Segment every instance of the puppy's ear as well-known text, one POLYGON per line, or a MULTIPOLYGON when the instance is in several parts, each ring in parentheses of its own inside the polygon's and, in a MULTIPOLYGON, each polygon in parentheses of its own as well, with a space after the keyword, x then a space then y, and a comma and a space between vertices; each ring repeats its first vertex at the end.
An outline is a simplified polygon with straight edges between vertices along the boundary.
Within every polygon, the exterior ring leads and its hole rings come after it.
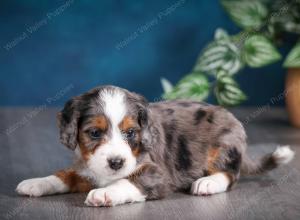
POLYGON ((66 103, 62 111, 59 112, 57 116, 58 122, 58 126, 60 130, 60 140, 62 144, 73 150, 75 149, 77 144, 78 126, 78 122, 80 115, 79 109, 78 108, 80 101, 79 97, 74 97, 66 103))
POLYGON ((141 127, 143 127, 147 126, 148 122, 148 113, 147 106, 141 105, 138 104, 138 123, 139 123, 141 127))
POLYGON ((143 127, 147 126, 148 118, 148 102, 146 98, 136 93, 134 93, 132 92, 130 96, 129 96, 131 100, 132 101, 134 102, 137 108, 137 112, 138 122, 139 123, 141 127, 143 127))

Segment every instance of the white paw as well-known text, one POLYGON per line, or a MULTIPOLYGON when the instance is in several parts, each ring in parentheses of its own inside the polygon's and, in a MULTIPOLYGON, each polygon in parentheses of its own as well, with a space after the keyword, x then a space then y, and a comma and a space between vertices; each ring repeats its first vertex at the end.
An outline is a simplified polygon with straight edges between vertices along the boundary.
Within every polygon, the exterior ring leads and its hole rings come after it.
POLYGON ((48 183, 42 178, 33 178, 35 179, 31 179, 25 180, 18 184, 16 190, 19 194, 24 195, 34 196, 36 197, 41 196, 44 194, 45 188, 47 188, 48 187, 44 185, 48 183))
POLYGON ((126 179, 122 179, 117 181, 111 185, 104 188, 95 189, 90 191, 85 201, 85 204, 89 206, 113 206, 122 204, 126 203, 139 202, 145 201, 146 196, 141 193, 138 188, 131 183, 126 179))
POLYGON ((62 193, 67 191, 67 187, 65 185, 60 179, 55 176, 47 176, 49 177, 39 178, 27 179, 18 184, 16 191, 21 195, 25 195, 37 197, 45 195, 48 195, 58 193, 62 193))
MULTIPOLYGON (((106 188, 98 188, 100 189, 95 189, 90 191, 85 201, 85 204, 89 206, 113 206, 118 204, 122 204, 121 198, 118 198, 117 192, 115 192, 106 188)), ((125 203, 125 202, 126 201, 122 202, 125 203)), ((128 202, 130 202, 129 200, 128 202)))
POLYGON ((205 196, 214 194, 224 192, 226 191, 229 184, 229 181, 227 177, 223 174, 222 173, 218 173, 210 176, 200 178, 193 183, 191 189, 191 193, 194 195, 200 195, 205 196))

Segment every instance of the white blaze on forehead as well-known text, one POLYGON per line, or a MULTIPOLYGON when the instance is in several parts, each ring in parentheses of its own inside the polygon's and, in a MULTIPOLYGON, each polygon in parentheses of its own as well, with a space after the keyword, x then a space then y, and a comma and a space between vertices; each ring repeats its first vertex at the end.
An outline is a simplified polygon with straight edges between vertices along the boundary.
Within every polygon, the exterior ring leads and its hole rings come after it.
POLYGON ((106 91, 102 91, 99 95, 99 98, 103 105, 105 115, 109 118, 111 122, 113 127, 117 126, 123 119, 126 113, 125 100, 125 95, 122 91, 116 90, 104 90, 106 91))

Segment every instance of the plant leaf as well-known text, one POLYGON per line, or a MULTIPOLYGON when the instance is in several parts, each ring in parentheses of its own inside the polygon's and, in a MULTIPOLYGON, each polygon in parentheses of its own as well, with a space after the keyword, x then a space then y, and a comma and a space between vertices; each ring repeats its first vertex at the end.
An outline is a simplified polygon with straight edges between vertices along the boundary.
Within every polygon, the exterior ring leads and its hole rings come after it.
POLYGON ((300 16, 300 2, 298 1, 296 1, 276 0, 272 5, 272 11, 277 12, 279 12, 276 14, 281 16, 269 16, 268 23, 268 27, 271 32, 275 33, 288 32, 298 34, 300 34, 300 24, 299 20, 300 16))
POLYGON ((246 100, 246 96, 240 89, 238 85, 234 80, 232 77, 225 73, 220 73, 222 74, 218 74, 216 86, 214 91, 216 97, 219 104, 225 106, 232 106, 237 105, 246 100))
POLYGON ((289 53, 287 56, 287 57, 284 62, 283 66, 286 67, 300 67, 300 43, 299 41, 289 53))
POLYGON ((261 1, 257 0, 250 0, 252 1, 246 0, 221 0, 221 3, 231 18, 236 24, 242 28, 249 29, 256 29, 262 26, 264 22, 264 20, 267 16, 268 15, 268 11, 264 4, 261 1))
POLYGON ((208 80, 206 76, 200 73, 192 73, 187 75, 182 79, 181 79, 171 92, 166 93, 162 96, 167 99, 184 98, 193 100, 197 101, 201 101, 207 98, 209 94, 210 85, 208 80))
POLYGON ((249 38, 245 40, 243 49, 242 54, 242 56, 245 62, 246 63, 251 67, 261 67, 277 61, 281 59, 281 55, 280 54, 270 41, 265 37, 261 35, 254 35, 249 37, 249 38))
POLYGON ((166 93, 171 92, 173 90, 173 86, 171 82, 165 78, 162 77, 161 79, 161 83, 165 94, 166 93))
POLYGON ((205 48, 198 59, 193 71, 206 72, 212 74, 214 74, 221 69, 225 70, 228 74, 232 75, 238 72, 242 68, 243 64, 240 58, 240 51, 233 42, 229 40, 227 41, 222 40, 218 40, 211 43, 205 48))
POLYGON ((217 28, 215 32, 214 38, 216 39, 214 40, 229 40, 229 36, 227 32, 223 29, 221 28, 217 28))

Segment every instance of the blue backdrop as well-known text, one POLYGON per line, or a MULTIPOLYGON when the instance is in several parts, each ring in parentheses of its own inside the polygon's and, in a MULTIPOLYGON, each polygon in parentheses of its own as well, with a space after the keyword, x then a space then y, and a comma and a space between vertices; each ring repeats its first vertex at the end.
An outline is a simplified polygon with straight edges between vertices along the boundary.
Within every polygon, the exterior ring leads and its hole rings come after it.
MULTIPOLYGON (((14 1, 1 1, 0 14, 1 18, 0 49, 1 74, 0 89, 0 105, 5 106, 52 105, 61 105, 70 97, 102 84, 114 84, 143 94, 150 100, 154 100, 160 97, 162 90, 160 83, 160 77, 164 76, 174 83, 191 70, 200 51, 213 37, 214 30, 218 27, 223 27, 232 35, 240 30, 233 24, 221 7, 218 0, 190 0, 136 1, 132 0, 82 1, 73 0, 65 1, 37 1, 32 0, 14 1)), ((285 70, 281 69, 281 62, 269 67, 253 70, 247 69, 236 77, 249 98, 243 105, 260 105, 268 103, 271 97, 279 95, 283 90, 285 70)), ((280 100, 276 105, 282 105, 284 101, 280 100)))

